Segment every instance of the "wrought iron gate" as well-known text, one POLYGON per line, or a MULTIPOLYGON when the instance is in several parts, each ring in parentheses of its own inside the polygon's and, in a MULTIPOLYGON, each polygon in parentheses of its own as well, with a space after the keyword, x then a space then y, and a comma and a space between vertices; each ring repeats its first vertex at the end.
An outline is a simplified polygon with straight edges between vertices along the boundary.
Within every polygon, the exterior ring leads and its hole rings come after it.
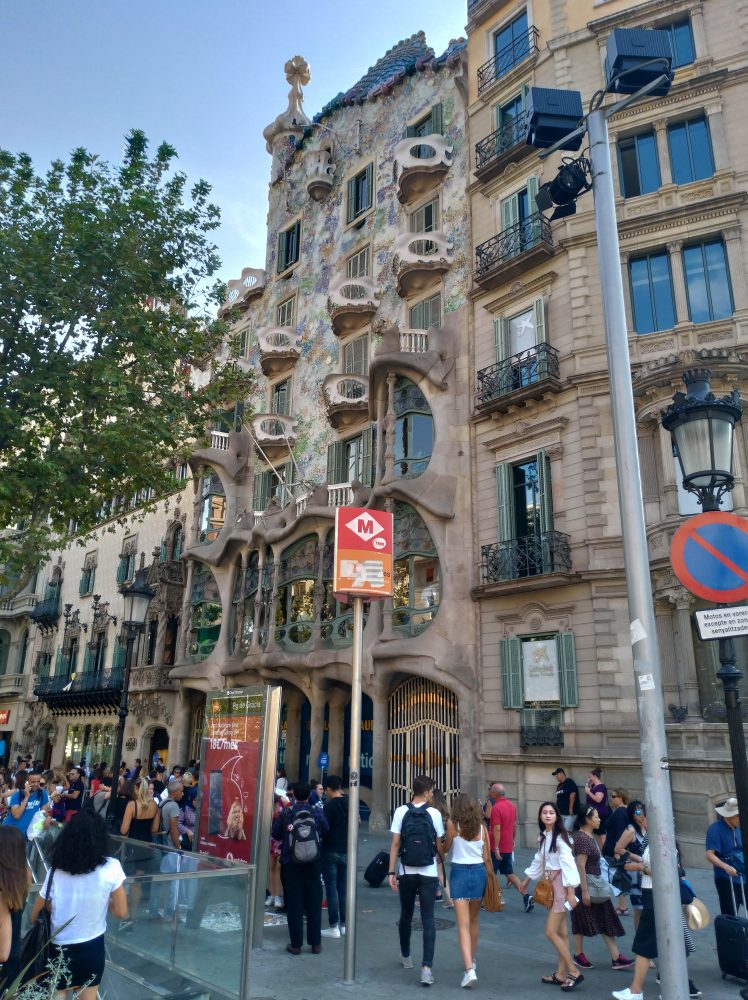
POLYGON ((413 677, 400 684, 391 694, 388 701, 388 722, 391 774, 391 810, 409 801, 413 778, 420 773, 430 775, 449 801, 460 789, 458 700, 454 693, 430 680, 413 677))

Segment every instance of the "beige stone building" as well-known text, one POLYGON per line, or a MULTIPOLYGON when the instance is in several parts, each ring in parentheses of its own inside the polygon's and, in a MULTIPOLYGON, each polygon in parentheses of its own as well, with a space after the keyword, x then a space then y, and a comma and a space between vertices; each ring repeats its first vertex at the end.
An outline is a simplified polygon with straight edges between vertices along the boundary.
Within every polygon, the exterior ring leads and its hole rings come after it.
MULTIPOLYGON (((670 440, 659 418, 688 367, 712 368, 713 390, 721 395, 737 385, 746 398, 746 213, 745 130, 740 126, 746 74, 745 46, 730 3, 675 0, 569 2, 474 0, 468 10, 470 197, 474 241, 471 350, 476 562, 473 596, 479 609, 481 707, 479 752, 488 777, 500 777, 522 800, 529 833, 540 801, 554 795, 552 771, 559 762, 582 781, 593 766, 603 766, 608 786, 620 783, 641 794, 639 743, 622 553, 592 195, 580 197, 575 215, 551 222, 536 211, 537 187, 555 177, 562 153, 543 161, 525 144, 524 111, 528 86, 581 90, 584 106, 604 84, 602 66, 607 36, 614 27, 657 27, 670 32, 676 76, 668 97, 641 102, 611 118, 610 129, 640 452, 678 834, 697 858, 710 804, 732 789, 728 739, 715 672, 717 644, 700 642, 691 624, 696 601, 679 585, 668 564, 669 540, 686 515, 699 511, 693 498, 682 490, 670 440)), ((746 425, 737 433, 734 510, 745 514, 746 425)), ((745 663, 748 645, 738 639, 739 661, 745 663)))

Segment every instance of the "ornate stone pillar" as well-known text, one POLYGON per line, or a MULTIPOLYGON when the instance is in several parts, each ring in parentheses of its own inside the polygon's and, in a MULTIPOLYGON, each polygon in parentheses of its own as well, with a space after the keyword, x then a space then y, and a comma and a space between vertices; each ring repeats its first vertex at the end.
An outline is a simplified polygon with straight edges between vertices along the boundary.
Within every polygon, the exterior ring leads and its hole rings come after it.
POLYGON ((187 565, 185 590, 182 614, 182 634, 180 644, 182 648, 182 661, 186 660, 189 651, 190 639, 190 632, 192 613, 192 592, 194 569, 194 560, 188 560, 187 565))
POLYGON ((396 376, 393 371, 387 374, 387 408, 384 421, 385 445, 385 461, 384 482, 389 482, 394 478, 395 430, 396 421, 394 407, 394 387, 396 376))
POLYGON ((620 255, 621 266, 623 274, 624 299, 627 329, 629 332, 634 331, 633 306, 632 306, 629 276, 629 264, 630 254, 626 251, 622 251, 620 255))
POLYGON ((285 768, 290 782, 299 778, 299 765, 301 730, 301 713, 303 697, 300 692, 294 689, 283 689, 283 701, 286 706, 286 739, 285 768))
POLYGON ((170 737, 168 756, 172 764, 178 763, 186 767, 189 754, 189 747, 192 710, 192 701, 186 689, 181 687, 174 702, 175 712, 172 733, 170 737))
POLYGON ((732 288, 734 311, 739 312, 748 309, 748 293, 746 285, 745 269, 739 227, 734 227, 724 231, 725 246, 732 288))
POLYGON ((272 595, 269 604, 269 619, 266 624, 268 629, 268 637, 265 649, 269 651, 277 648, 276 640, 275 636, 276 632, 276 628, 278 604, 278 580, 280 573, 280 553, 273 550, 273 574, 272 595))
POLYGON ((682 254, 683 240, 676 240, 668 243, 667 248, 669 252, 674 295, 676 318, 676 323, 689 323, 689 314, 682 254))
POLYGON ((253 653, 261 651, 261 641, 260 634, 262 618, 262 613, 264 605, 264 587, 263 589, 265 556, 266 546, 262 545, 259 552, 257 589, 255 593, 254 618, 254 624, 251 648, 249 652, 253 653))
POLYGON ((659 121, 654 125, 661 181, 661 186, 673 184, 666 125, 664 121, 659 121))
POLYGON ((659 651, 662 669, 663 688, 666 713, 672 704, 678 707, 680 694, 678 680, 678 668, 672 617, 672 600, 666 596, 655 600, 655 618, 659 651))
POLYGON ((390 774, 388 724, 388 709, 387 694, 378 689, 371 692, 373 707, 373 742, 372 791, 371 810, 369 822, 370 829, 387 830, 390 824, 390 774))
POLYGON ((330 759, 329 772, 341 776, 343 771, 344 765, 345 708, 349 698, 349 692, 340 690, 333 693, 328 700, 329 712, 328 751, 330 759))
POLYGON ((676 460, 673 455, 673 447, 671 434, 663 428, 661 422, 657 421, 658 428, 657 432, 659 444, 660 458, 660 464, 658 474, 664 498, 664 514, 678 515, 678 500, 676 478, 676 460))
POLYGON ((696 62, 706 59, 708 55, 707 50, 707 45, 703 14, 703 5, 699 4, 690 8, 689 12, 694 43, 696 62))
POLYGON ((713 155, 715 172, 726 170, 730 167, 725 133, 721 102, 709 106, 705 108, 708 123, 713 155))
POLYGON ((678 655, 678 682, 681 705, 688 708, 689 716, 700 718, 700 702, 692 635, 691 616, 693 596, 680 587, 673 596, 676 613, 676 639, 678 655))
POLYGON ((327 526, 318 528, 317 533, 317 554, 316 577, 314 586, 312 632, 313 630, 313 648, 319 648, 321 644, 321 613, 324 600, 324 572, 325 544, 327 532, 327 526))

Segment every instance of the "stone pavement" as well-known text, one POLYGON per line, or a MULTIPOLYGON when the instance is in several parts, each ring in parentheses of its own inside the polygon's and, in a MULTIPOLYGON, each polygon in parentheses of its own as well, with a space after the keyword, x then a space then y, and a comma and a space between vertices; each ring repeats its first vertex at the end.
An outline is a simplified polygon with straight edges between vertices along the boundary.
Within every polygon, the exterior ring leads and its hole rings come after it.
MULTIPOLYGON (((397 895, 385 884, 374 890, 363 881, 363 870, 374 855, 389 845, 389 836, 362 831, 359 846, 359 872, 356 980, 354 987, 342 984, 344 940, 323 939, 321 956, 313 956, 308 948, 297 958, 286 953, 287 927, 281 926, 265 928, 264 948, 253 953, 249 995, 255 1000, 308 1000, 352 996, 360 1000, 380 1000, 384 997, 420 990, 421 934, 414 930, 412 952, 415 967, 411 972, 400 968, 396 921, 400 912, 397 895)), ((471 992, 496 997, 548 1000, 559 993, 540 982, 541 976, 555 970, 555 953, 543 933, 545 910, 525 914, 519 895, 511 888, 506 891, 507 905, 501 914, 481 913, 477 967, 479 979, 471 992)), ((435 985, 422 995, 434 1000, 457 996, 462 972, 453 911, 437 903, 437 934, 434 967, 435 985)), ((717 964, 713 925, 694 935, 697 951, 689 960, 689 974, 701 989, 705 1000, 739 1000, 741 984, 733 980, 723 981, 717 964)), ((575 993, 600 1000, 631 983, 631 971, 611 971, 608 953, 603 941, 592 939, 585 953, 596 967, 585 973, 585 980, 575 993)), ((691 869, 688 875, 712 915, 719 911, 710 871, 691 869)), ((634 923, 630 916, 621 918, 628 934, 618 942, 622 952, 629 955, 634 923)), ((659 990, 652 971, 645 987, 645 1000, 658 1000, 659 990)), ((515 869, 521 873, 532 855, 528 849, 516 853, 515 869)), ((323 910, 323 927, 328 924, 323 910)))

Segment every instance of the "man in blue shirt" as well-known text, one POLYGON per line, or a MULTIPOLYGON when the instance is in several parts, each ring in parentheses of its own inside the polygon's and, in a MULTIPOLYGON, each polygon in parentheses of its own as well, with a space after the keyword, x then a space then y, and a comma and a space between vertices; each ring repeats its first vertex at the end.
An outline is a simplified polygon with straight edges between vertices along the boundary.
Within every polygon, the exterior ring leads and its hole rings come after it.
POLYGON ((49 804, 49 797, 46 791, 40 787, 41 775, 30 773, 19 770, 16 774, 16 789, 9 801, 9 814, 6 820, 6 824, 18 828, 26 839, 29 825, 34 816, 40 809, 44 809, 49 804))
POLYGON ((708 828, 706 839, 706 859, 713 865, 715 884, 719 899, 721 914, 738 916, 733 900, 734 895, 738 913, 742 904, 748 909, 748 891, 743 850, 742 836, 739 824, 738 803, 734 796, 714 809, 720 818, 708 828))

